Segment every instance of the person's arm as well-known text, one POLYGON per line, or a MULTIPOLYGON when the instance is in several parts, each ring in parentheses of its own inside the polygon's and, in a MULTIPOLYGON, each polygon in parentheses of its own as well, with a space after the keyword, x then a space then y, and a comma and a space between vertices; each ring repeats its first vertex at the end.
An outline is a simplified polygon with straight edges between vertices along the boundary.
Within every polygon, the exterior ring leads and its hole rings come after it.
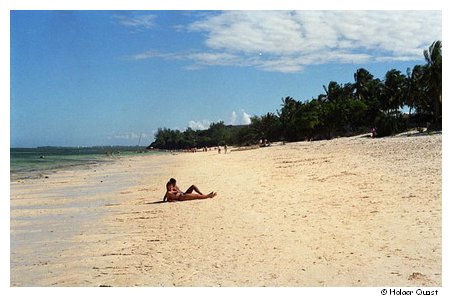
POLYGON ((166 188, 167 192, 166 190, 165 194, 163 198, 163 202, 167 201, 168 199, 168 191, 169 193, 172 189, 171 187, 167 182, 166 188))
POLYGON ((181 191, 178 187, 179 186, 175 186, 175 190, 179 193, 183 194, 185 193, 181 191))

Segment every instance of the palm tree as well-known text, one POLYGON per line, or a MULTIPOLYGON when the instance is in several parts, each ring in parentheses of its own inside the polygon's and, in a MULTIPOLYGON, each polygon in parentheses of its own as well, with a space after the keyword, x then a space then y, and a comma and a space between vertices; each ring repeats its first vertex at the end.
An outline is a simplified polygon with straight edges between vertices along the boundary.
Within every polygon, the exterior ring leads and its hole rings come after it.
POLYGON ((278 116, 272 113, 268 112, 268 113, 260 117, 254 117, 251 119, 252 123, 257 127, 258 133, 256 133, 260 138, 264 138, 271 142, 280 140, 281 134, 281 127, 280 120, 278 116))
POLYGON ((284 140, 292 141, 296 141, 296 136, 294 132, 295 128, 295 123, 296 114, 298 110, 301 103, 297 101, 293 98, 288 96, 282 99, 282 107, 280 111, 278 111, 278 115, 280 119, 282 127, 284 140))
POLYGON ((353 86, 354 86, 356 99, 366 102, 369 100, 370 92, 368 84, 373 80, 373 75, 369 73, 366 69, 362 68, 360 68, 355 72, 354 76, 355 82, 353 86))
POLYGON ((323 87, 324 89, 326 94, 325 99, 326 100, 330 102, 334 102, 338 100, 339 100, 340 97, 342 92, 342 88, 338 83, 334 81, 330 81, 327 88, 324 84, 323 87))
POLYGON ((406 89, 404 101, 409 108, 409 113, 411 116, 411 111, 414 107, 416 109, 416 113, 420 111, 421 102, 424 101, 424 91, 423 93, 424 85, 422 80, 423 78, 424 69, 421 65, 417 65, 411 70, 409 67, 407 70, 406 81, 405 83, 406 89))
POLYGON ((404 75, 398 70, 392 69, 386 73, 384 87, 383 97, 385 100, 384 105, 384 109, 388 110, 397 111, 404 104, 404 100, 403 96, 405 91, 405 84, 406 80, 404 75))
POLYGON ((433 129, 441 129, 442 105, 442 41, 436 41, 431 44, 428 50, 424 50, 424 56, 427 63, 426 67, 425 76, 427 83, 427 92, 433 104, 433 129))

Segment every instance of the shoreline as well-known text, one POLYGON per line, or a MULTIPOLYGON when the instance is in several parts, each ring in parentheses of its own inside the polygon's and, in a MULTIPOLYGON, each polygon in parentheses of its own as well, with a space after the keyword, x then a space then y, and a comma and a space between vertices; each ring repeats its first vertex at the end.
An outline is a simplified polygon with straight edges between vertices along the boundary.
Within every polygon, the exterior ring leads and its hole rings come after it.
MULTIPOLYGON (((41 278, 53 277, 53 272, 44 268, 50 263, 61 261, 62 255, 66 252, 84 247, 83 243, 73 240, 75 236, 83 233, 83 226, 96 224, 101 216, 105 216, 106 212, 102 205, 109 200, 106 196, 111 195, 114 191, 111 186, 100 188, 96 187, 102 180, 86 182, 99 168, 79 166, 53 172, 48 172, 48 178, 40 177, 14 180, 10 182, 11 193, 10 214, 11 286, 33 286, 40 285, 41 278), (22 186, 31 190, 19 190, 22 186), (19 276, 12 274, 16 269, 19 276), (94 195, 96 199, 89 198, 94 195), (38 270, 40 275, 35 275, 38 270)), ((109 164, 98 164, 101 168, 109 164)), ((47 283, 44 285, 56 285, 56 283, 47 283)))
POLYGON ((40 147, 36 148, 10 148, 10 181, 14 181, 22 179, 31 179, 40 178, 63 171, 71 171, 87 169, 106 163, 111 163, 126 157, 131 157, 145 153, 148 154, 161 154, 162 152, 153 151, 155 152, 138 150, 134 147, 86 147, 82 148, 66 147, 40 147))
POLYGON ((11 286, 341 286, 441 286, 441 135, 418 137, 333 139, 328 141, 300 142, 260 149, 239 151, 220 155, 214 151, 194 154, 142 155, 123 158, 112 164, 103 164, 95 170, 59 172, 47 179, 27 180, 23 183, 11 182, 11 286), (182 190, 193 183, 206 192, 214 190, 219 193, 217 198, 173 203, 159 203, 164 193, 164 185, 170 177, 175 177, 182 190), (30 243, 39 253, 25 262, 30 243), (22 242, 12 242, 21 234, 22 242), (68 225, 78 225, 72 231, 68 225), (49 229, 41 227, 45 222, 49 229))

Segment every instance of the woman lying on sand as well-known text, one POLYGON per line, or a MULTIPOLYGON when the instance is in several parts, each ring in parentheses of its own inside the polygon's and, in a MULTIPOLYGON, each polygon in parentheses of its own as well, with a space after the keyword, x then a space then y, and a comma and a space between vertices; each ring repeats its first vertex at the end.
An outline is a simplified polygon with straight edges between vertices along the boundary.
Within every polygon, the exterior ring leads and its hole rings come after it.
POLYGON ((177 187, 175 178, 171 178, 166 185, 166 192, 163 201, 173 202, 174 201, 180 201, 211 198, 216 197, 217 193, 216 192, 212 192, 206 195, 202 194, 198 187, 194 185, 190 186, 184 193, 177 187), (193 193, 194 190, 197 193, 193 193))

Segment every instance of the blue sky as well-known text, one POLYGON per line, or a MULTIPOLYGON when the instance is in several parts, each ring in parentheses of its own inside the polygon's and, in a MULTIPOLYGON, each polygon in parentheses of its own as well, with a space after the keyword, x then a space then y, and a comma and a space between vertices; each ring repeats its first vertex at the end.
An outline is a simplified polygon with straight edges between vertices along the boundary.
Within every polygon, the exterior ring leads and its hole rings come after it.
POLYGON ((387 70, 394 68, 405 72, 408 67, 424 63, 423 52, 434 40, 442 39, 441 12, 435 11, 214 11, 11 11, 11 67, 10 134, 12 147, 31 147, 47 145, 68 146, 113 145, 136 145, 141 134, 141 144, 146 145, 153 141, 153 133, 160 127, 184 129, 190 127, 201 129, 220 119, 227 124, 247 124, 250 116, 273 112, 279 108, 282 97, 291 96, 299 100, 308 100, 323 92, 322 86, 333 80, 341 83, 352 82, 354 72, 361 67, 368 69, 375 77, 383 78, 387 70))

